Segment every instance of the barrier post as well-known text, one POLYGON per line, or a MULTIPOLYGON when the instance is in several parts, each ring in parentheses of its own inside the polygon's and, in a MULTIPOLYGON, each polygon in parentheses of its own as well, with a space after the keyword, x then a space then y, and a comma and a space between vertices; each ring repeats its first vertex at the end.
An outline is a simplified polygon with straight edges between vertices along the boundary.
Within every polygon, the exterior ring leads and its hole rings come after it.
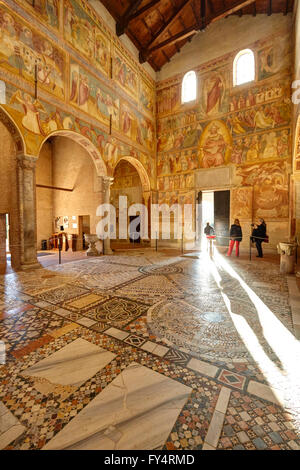
POLYGON ((158 250, 158 244, 157 231, 156 233, 156 239, 155 243, 156 249, 156 253, 158 250))
POLYGON ((249 259, 251 262, 251 250, 252 246, 251 235, 249 238, 249 259))

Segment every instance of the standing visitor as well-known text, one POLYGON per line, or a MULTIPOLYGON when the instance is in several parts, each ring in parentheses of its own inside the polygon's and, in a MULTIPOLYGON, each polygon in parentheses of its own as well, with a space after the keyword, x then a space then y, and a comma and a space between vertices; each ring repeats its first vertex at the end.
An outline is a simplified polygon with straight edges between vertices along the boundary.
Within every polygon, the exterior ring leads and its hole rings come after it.
POLYGON ((239 245, 242 240, 242 229, 240 225, 239 219, 235 219, 233 225, 231 225, 230 232, 230 241, 227 256, 231 256, 232 251, 234 246, 235 243, 236 245, 236 255, 238 258, 239 254, 239 245))
POLYGON ((262 246, 262 242, 264 242, 267 237, 266 232, 266 224, 264 220, 265 219, 260 218, 259 220, 258 218, 258 224, 254 224, 253 227, 254 227, 252 233, 252 241, 254 241, 255 242, 258 254, 257 257, 262 258, 263 258, 262 246))

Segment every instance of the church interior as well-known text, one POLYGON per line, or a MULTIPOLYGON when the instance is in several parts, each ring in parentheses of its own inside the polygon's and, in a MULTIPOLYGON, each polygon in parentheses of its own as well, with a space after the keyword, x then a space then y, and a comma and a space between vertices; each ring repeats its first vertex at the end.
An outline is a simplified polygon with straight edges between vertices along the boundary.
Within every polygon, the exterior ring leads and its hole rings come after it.
POLYGON ((160 450, 164 452, 214 450, 300 450, 300 190, 300 8, 298 0, 3 0, 0 4, 0 450, 160 450), (169 213, 170 226, 164 226, 161 207, 187 207, 177 225, 175 210, 169 213))

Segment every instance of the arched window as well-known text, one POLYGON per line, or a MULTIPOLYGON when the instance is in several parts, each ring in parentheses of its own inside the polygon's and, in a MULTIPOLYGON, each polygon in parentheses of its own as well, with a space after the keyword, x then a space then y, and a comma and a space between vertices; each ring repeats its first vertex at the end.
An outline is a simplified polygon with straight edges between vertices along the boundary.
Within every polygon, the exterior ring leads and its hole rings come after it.
POLYGON ((243 84, 249 82, 253 81, 255 78, 255 59, 252 50, 248 49, 244 49, 239 52, 236 56, 234 60, 233 67, 233 82, 234 86, 243 84))
POLYGON ((6 85, 4 81, 0 80, 0 104, 6 104, 6 85))
POLYGON ((181 99, 182 103, 186 103, 195 100, 197 95, 197 81, 196 74, 194 71, 190 71, 185 74, 185 75, 182 82, 182 88, 181 99))

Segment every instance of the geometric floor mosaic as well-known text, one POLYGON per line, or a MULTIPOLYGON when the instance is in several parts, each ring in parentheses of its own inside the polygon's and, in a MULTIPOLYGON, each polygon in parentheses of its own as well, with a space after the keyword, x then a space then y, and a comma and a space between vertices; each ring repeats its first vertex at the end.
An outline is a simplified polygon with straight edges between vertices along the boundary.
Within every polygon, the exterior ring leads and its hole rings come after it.
POLYGON ((83 260, 36 270, 0 276, 0 339, 5 345, 5 364, 0 366, 0 449, 106 449, 227 450, 300 450, 299 343, 294 337, 286 278, 280 274, 278 263, 264 260, 227 259, 219 254, 212 261, 204 254, 193 258, 166 255, 146 249, 83 260))

